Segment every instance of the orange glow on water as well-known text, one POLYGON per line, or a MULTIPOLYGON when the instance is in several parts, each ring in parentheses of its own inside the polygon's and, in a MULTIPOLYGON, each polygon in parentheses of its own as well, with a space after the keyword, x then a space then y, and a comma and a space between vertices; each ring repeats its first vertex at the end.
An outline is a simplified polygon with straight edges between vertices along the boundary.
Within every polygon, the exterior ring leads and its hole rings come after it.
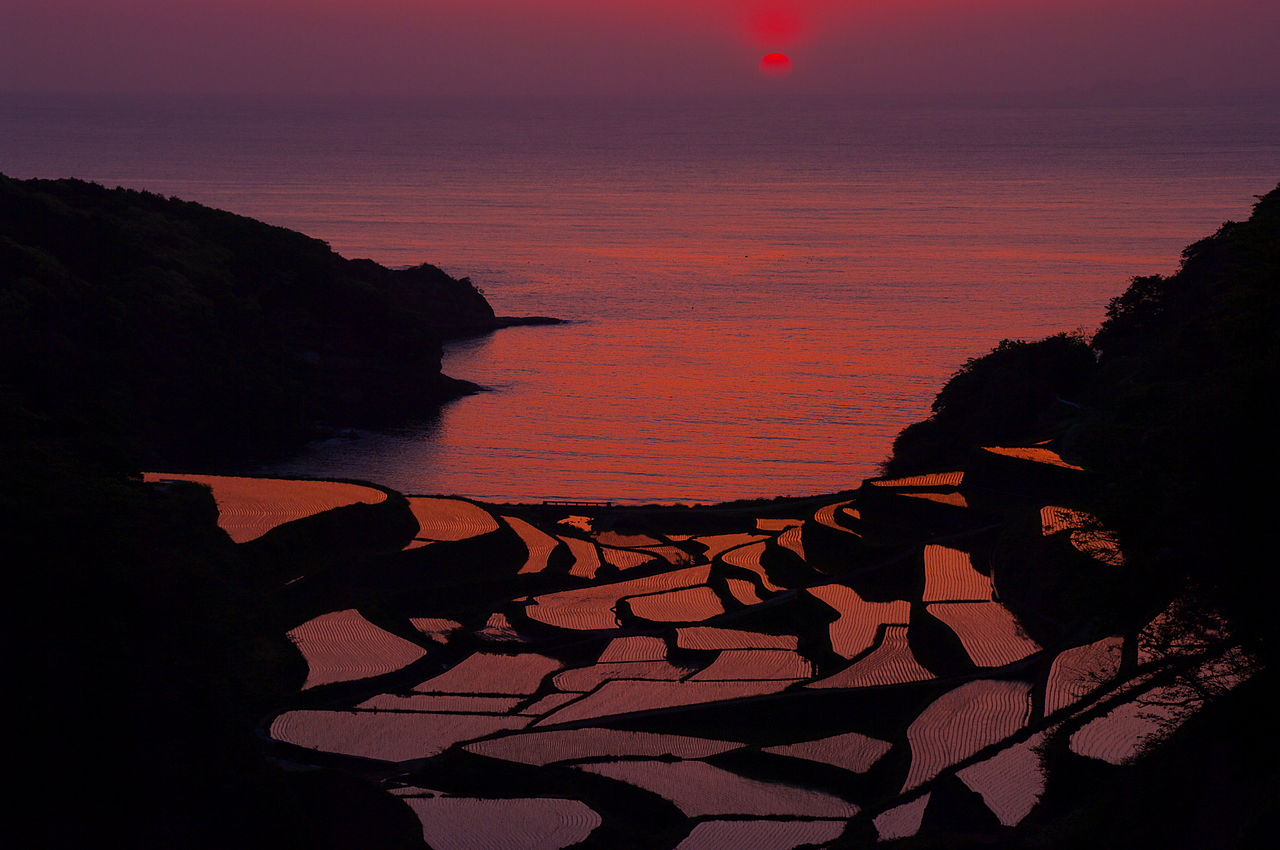
POLYGON ((792 64, 791 60, 787 55, 775 52, 765 55, 761 60, 760 67, 763 74, 770 76, 785 76, 790 74, 792 70, 792 64))

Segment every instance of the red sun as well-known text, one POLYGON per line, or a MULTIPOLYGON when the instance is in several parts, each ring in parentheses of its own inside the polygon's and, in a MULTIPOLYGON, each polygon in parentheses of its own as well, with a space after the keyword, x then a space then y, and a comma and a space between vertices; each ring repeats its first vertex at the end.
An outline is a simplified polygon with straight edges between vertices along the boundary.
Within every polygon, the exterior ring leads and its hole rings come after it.
POLYGON ((762 74, 769 76, 785 76, 791 73, 792 69, 792 63, 790 58, 786 54, 774 52, 766 55, 761 60, 760 67, 762 74))

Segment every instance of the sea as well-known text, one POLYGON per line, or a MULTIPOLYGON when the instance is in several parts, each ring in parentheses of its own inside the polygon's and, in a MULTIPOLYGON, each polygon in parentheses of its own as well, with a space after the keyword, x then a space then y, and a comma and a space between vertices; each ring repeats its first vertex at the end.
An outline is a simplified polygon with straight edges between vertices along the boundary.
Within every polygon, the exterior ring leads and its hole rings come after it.
POLYGON ((346 431, 244 472, 368 479, 414 494, 456 494, 493 501, 585 500, 682 503, 837 492, 875 474, 901 427, 929 416, 932 397, 952 373, 999 342, 1095 328, 1132 276, 1176 271, 1182 247, 1249 213, 1253 200, 1280 180, 1280 110, 1273 98, 1154 106, 933 101, 877 103, 828 97, 593 99, 401 99, 15 95, 0 95, 0 171, 12 177, 74 177, 181 197, 308 233, 347 257, 368 257, 395 267, 430 262, 478 284, 500 315, 551 315, 567 324, 510 328, 447 346, 444 371, 487 388, 390 431, 346 431))

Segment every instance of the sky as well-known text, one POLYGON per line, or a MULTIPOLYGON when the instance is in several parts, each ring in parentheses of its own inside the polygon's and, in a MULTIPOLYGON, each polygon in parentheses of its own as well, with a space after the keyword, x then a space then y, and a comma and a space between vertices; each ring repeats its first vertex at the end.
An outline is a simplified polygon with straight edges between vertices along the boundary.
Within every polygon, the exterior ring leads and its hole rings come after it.
POLYGON ((1029 92, 1153 92, 1176 96, 1188 90, 1218 91, 1280 88, 1280 4, 1274 0, 744 0, 0 0, 0 90, 15 92, 131 92, 269 94, 457 95, 743 93, 767 90, 878 95, 1029 92), (762 73, 761 57, 779 51, 791 58, 791 73, 762 73))

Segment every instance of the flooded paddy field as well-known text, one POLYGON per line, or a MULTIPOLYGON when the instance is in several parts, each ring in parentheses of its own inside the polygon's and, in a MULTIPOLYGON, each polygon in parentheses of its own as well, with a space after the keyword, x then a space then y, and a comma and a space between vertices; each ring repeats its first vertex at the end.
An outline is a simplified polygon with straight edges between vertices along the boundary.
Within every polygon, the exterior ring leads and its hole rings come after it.
MULTIPOLYGON (((1042 805, 1049 773, 1072 761, 1119 764, 1171 730, 1193 710, 1186 675, 1232 687, 1246 665, 1159 643, 1159 621, 1123 629, 1054 631, 1024 621, 1018 598, 1007 593, 992 541, 1013 525, 1058 548, 1070 569, 1124 570, 1122 552, 1088 515, 1007 482, 1003 491, 969 485, 963 473, 868 481, 856 494, 695 508, 488 504, 450 497, 401 496, 354 484, 153 474, 150 480, 194 479, 211 487, 231 539, 250 541, 299 519, 342 526, 341 506, 360 501, 401 517, 357 564, 294 577, 274 591, 301 615, 287 633, 306 662, 308 675, 293 704, 261 722, 263 743, 281 761, 349 770, 376 782, 420 817, 425 840, 436 849, 614 847, 620 835, 654 848, 776 848, 857 846, 906 837, 954 820, 1012 830, 1042 805)), ((1000 448, 997 455, 1028 466, 1085 474, 1045 447, 1000 448)))

